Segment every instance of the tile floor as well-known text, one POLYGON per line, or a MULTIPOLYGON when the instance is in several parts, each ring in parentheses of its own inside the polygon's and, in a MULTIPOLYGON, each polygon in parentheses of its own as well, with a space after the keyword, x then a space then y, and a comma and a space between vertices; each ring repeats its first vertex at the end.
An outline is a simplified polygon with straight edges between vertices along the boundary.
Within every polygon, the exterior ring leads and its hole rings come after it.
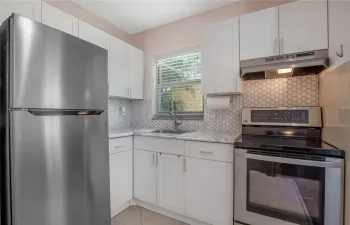
POLYGON ((182 222, 178 221, 157 213, 151 211, 138 206, 131 206, 113 218, 112 219, 111 225, 189 225, 182 222))

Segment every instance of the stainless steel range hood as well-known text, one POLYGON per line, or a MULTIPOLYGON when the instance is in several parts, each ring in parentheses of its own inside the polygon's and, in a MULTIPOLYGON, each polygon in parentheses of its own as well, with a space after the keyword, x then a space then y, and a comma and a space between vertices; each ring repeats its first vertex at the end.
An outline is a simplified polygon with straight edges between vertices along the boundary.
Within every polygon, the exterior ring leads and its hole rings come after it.
POLYGON ((320 50, 281 55, 264 58, 254 59, 248 60, 244 60, 240 62, 241 66, 241 76, 242 80, 253 80, 264 79, 279 78, 295 76, 302 76, 314 74, 318 74, 328 67, 328 49, 323 49, 325 50, 320 50))

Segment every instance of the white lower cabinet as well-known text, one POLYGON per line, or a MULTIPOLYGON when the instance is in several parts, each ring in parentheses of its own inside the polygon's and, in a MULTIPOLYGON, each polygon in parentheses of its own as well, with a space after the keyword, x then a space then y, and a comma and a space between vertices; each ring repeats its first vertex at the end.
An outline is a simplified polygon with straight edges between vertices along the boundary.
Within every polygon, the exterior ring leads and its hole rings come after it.
POLYGON ((156 205, 157 203, 157 180, 156 153, 147 151, 138 150, 134 150, 134 197, 137 199, 156 205))
POLYGON ((229 163, 209 160, 186 157, 186 184, 185 182, 186 189, 185 200, 186 216, 194 218, 215 225, 233 225, 233 177, 234 179, 233 170, 233 163, 229 163))
POLYGON ((132 193, 133 185, 132 172, 133 170, 132 165, 132 150, 125 151, 113 154, 110 154, 109 162, 110 164, 110 188, 111 210, 111 217, 113 217, 123 210, 124 210, 123 205, 125 205, 128 201, 132 199, 132 193))
POLYGON ((149 150, 134 150, 134 197, 140 200, 188 217, 214 225, 233 225, 234 180, 233 145, 187 141, 183 144, 179 145, 174 150, 174 140, 142 137, 134 137, 134 148, 140 148, 142 147, 149 150), (164 148, 164 153, 160 152, 159 146, 169 146, 164 148), (168 154, 171 145, 175 154, 168 154), (181 151, 185 155, 178 155, 181 151))
POLYGON ((184 157, 182 156, 173 155, 158 153, 158 160, 159 162, 157 170, 157 205, 166 209, 182 214, 184 214, 184 204, 185 206, 184 197, 185 190, 184 179, 184 157))

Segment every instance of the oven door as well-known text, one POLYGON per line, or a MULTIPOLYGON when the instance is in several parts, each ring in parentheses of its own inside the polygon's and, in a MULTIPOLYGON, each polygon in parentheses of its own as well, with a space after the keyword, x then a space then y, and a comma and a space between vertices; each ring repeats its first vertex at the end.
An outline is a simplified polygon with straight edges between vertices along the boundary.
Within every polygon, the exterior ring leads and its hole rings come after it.
POLYGON ((313 160, 304 159, 299 155, 288 154, 288 156, 283 156, 283 152, 277 156, 270 156, 268 151, 252 151, 241 149, 235 149, 235 221, 251 225, 343 225, 343 191, 344 181, 343 179, 344 163, 343 159, 333 158, 321 158, 313 160))

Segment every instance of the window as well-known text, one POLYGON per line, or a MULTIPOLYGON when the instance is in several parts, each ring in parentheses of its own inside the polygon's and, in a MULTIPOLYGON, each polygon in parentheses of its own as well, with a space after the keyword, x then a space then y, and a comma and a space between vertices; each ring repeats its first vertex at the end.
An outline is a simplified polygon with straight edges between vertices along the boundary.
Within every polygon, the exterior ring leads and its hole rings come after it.
POLYGON ((200 72, 201 58, 201 53, 197 51, 189 52, 166 57, 159 58, 155 60, 156 66, 156 85, 155 90, 156 108, 157 112, 155 118, 173 118, 194 119, 203 119, 203 96, 201 92, 201 76, 200 72), (171 106, 173 110, 171 112, 171 106))

